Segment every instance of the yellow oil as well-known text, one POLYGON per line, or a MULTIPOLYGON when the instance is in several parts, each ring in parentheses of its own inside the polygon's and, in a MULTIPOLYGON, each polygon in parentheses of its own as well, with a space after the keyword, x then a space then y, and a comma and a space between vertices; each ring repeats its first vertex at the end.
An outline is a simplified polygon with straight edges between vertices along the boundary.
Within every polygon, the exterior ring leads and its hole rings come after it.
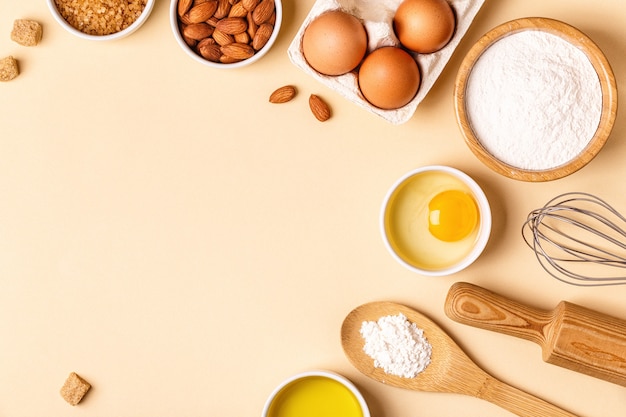
POLYGON ((281 390, 272 403, 268 411, 268 417, 363 417, 363 412, 356 396, 346 387, 336 380, 322 376, 311 376, 290 383, 281 390))

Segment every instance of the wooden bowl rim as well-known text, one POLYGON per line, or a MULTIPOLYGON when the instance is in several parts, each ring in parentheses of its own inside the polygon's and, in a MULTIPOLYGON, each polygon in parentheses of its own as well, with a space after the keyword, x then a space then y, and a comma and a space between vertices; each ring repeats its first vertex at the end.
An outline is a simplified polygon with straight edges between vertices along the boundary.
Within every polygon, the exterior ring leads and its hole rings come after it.
POLYGON ((574 173, 590 162, 603 147, 611 133, 617 113, 617 89, 615 77, 610 64, 601 50, 589 37, 575 27, 555 19, 539 17, 527 17, 509 21, 494 28, 485 34, 473 45, 461 63, 455 82, 454 101, 457 120, 465 141, 475 156, 493 170, 507 177, 524 181, 537 182, 555 180, 574 173), (577 157, 562 165, 545 170, 527 170, 512 166, 496 158, 485 149, 475 135, 470 125, 465 106, 465 93, 468 79, 474 65, 483 53, 492 45, 503 38, 527 30, 537 30, 556 35, 569 42, 586 54, 598 75, 602 92, 602 108, 598 128, 588 144, 577 157))

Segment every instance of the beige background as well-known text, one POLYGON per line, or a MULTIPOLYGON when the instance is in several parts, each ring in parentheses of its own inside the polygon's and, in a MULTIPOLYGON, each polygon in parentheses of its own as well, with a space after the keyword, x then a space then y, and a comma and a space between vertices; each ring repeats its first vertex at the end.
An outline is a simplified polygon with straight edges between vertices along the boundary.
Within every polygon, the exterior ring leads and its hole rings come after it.
POLYGON ((507 0, 488 0, 431 92, 408 123, 395 127, 358 107, 316 82, 289 62, 286 50, 314 0, 285 0, 284 26, 272 51, 255 66, 222 72, 204 67, 187 57, 175 42, 169 26, 169 1, 158 0, 149 21, 131 37, 112 43, 92 43, 67 34, 53 20, 43 0, 24 0, 0 5, 0 56, 13 55, 20 61, 22 75, 0 88, 0 416, 258 416, 269 393, 285 378, 303 370, 328 369, 345 375, 361 387, 375 417, 459 416, 508 417, 507 411, 476 399, 444 394, 416 393, 383 386, 359 374, 344 357, 338 337, 342 318, 355 306, 371 300, 395 300, 417 308, 442 325, 476 362, 495 376, 585 417, 622 417, 626 408, 625 388, 541 362, 540 348, 533 343, 456 324, 445 317, 442 304, 451 283, 468 280, 540 308, 552 309, 562 298, 626 319, 625 288, 580 288, 557 282, 541 269, 521 239, 520 228, 528 212, 560 193, 573 190, 592 191, 626 212, 625 186, 626 122, 621 109, 610 141, 597 158, 575 175, 549 183, 522 183, 499 176, 482 165, 465 146, 456 123, 452 101, 454 78, 463 56, 481 35, 506 20, 531 16, 553 17, 574 25, 594 39, 610 60, 623 92, 626 67, 626 13, 621 0, 507 0), (494 229, 484 255, 467 270, 446 278, 427 278, 411 273, 395 262, 383 247, 377 224, 381 201, 389 186, 405 172, 425 164, 447 164, 465 171, 484 187, 493 207, 494 229), (9 36, 14 18, 32 18, 44 23, 44 40, 32 49, 13 44, 9 36), (57 393, 71 370, 91 381, 93 389, 80 405, 72 409, 57 393), (318 93, 332 105, 333 118, 322 125, 309 114, 307 97, 318 93), (291 83, 300 89, 296 100, 284 106, 270 105, 266 100, 273 89, 291 83))

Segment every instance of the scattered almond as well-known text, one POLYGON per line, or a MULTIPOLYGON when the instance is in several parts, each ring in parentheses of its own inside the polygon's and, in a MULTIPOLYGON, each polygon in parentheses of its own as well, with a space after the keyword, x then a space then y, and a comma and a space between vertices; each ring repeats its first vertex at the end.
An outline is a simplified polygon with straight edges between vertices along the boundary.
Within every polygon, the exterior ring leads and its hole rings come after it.
POLYGON ((294 98, 296 94, 296 90, 294 86, 290 85, 286 85, 277 89, 270 95, 269 100, 270 103, 280 104, 285 103, 290 101, 294 98))
POLYGON ((316 119, 322 122, 326 122, 331 116, 329 105, 318 96, 312 93, 309 98, 309 105, 312 112, 316 119))

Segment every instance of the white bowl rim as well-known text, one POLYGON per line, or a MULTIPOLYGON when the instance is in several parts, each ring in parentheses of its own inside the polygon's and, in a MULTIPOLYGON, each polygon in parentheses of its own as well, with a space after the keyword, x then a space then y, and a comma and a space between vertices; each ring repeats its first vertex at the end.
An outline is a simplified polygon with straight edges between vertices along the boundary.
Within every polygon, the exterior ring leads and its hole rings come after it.
POLYGON ((282 0, 274 0, 276 15, 273 32, 265 45, 251 57, 245 60, 229 64, 217 63, 205 59, 190 49, 182 37, 178 28, 178 23, 177 6, 178 0, 171 0, 170 7, 170 27, 177 42, 183 51, 195 61, 209 67, 223 69, 232 69, 247 66, 259 60, 268 53, 278 36, 282 25, 282 0))
POLYGON ((474 262, 481 254, 486 246, 490 236, 492 223, 492 216, 489 202, 484 192, 475 180, 461 170, 449 166, 441 165, 427 165, 412 170, 406 173, 397 180, 391 187, 385 195, 380 213, 379 221, 379 225, 384 245, 395 260, 408 269, 419 274, 427 276, 446 276, 460 271, 466 268, 474 262), (447 173, 456 177, 469 187, 477 201, 480 213, 480 228, 477 240, 471 252, 460 261, 446 268, 434 270, 422 269, 408 263, 397 254, 392 247, 387 236, 385 225, 385 217, 389 201, 398 187, 410 178, 418 174, 431 171, 439 171, 447 173))
POLYGON ((343 385, 350 390, 357 400, 361 409, 363 417, 370 417, 370 411, 364 398, 358 388, 349 380, 343 376, 331 371, 321 370, 313 370, 296 374, 282 381, 272 392, 265 403, 262 413, 262 417, 268 417, 269 408, 279 393, 288 385, 295 381, 314 376, 320 376, 335 380, 343 385))
POLYGON ((56 7, 55 0, 46 0, 47 3, 53 17, 66 31, 80 38, 95 41, 109 41, 123 38, 136 31, 139 27, 143 25, 150 15, 157 0, 146 0, 146 4, 141 14, 133 23, 123 30, 107 35, 91 35, 83 32, 75 28, 65 20, 56 7))

